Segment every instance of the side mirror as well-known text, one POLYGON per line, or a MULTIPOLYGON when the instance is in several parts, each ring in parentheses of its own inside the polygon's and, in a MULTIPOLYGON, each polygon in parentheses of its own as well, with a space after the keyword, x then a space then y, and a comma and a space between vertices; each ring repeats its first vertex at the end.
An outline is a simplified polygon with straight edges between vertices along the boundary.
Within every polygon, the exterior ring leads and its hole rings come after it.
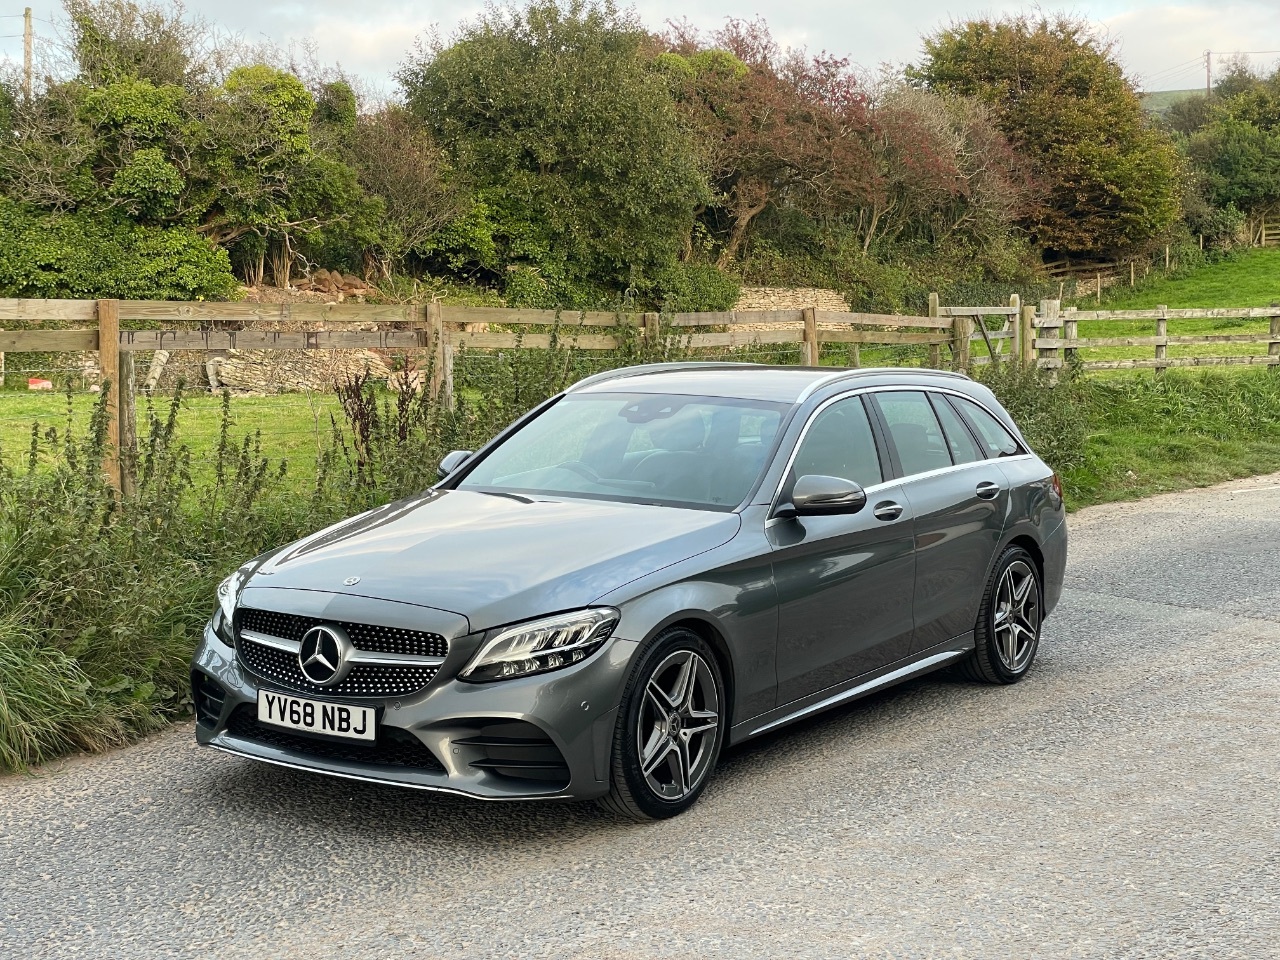
POLYGON ((438 469, 438 476, 442 479, 446 477, 457 469, 472 455, 473 451, 465 450, 454 450, 444 456, 440 462, 438 469))
POLYGON ((866 505, 867 499, 865 492, 858 483, 845 479, 820 475, 806 475, 799 478, 793 486, 789 503, 780 506, 775 516, 784 517, 836 515, 857 513, 866 505))

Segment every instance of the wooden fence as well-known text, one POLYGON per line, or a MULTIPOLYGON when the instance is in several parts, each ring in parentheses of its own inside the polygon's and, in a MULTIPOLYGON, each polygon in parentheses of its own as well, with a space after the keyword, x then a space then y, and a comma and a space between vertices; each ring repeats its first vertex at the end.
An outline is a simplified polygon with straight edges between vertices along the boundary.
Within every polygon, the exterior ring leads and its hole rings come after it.
POLYGON ((1086 371, 1133 369, 1152 369, 1158 372, 1175 367, 1236 365, 1280 366, 1280 307, 1254 308, 1171 309, 1163 305, 1152 310, 1082 311, 1072 309, 1062 310, 1059 301, 1043 300, 1034 322, 1037 334, 1034 340, 1035 360, 1041 367, 1054 368, 1073 362, 1086 371), (1169 335, 1168 326, 1170 320, 1269 320, 1269 331, 1252 333, 1169 335), (1115 337, 1080 337, 1078 324, 1089 321, 1127 321, 1152 325, 1152 334, 1115 337), (1212 346, 1227 344, 1255 345, 1266 349, 1258 353, 1185 357, 1168 357, 1168 347, 1172 345, 1212 346), (1079 359, 1079 351, 1084 348, 1153 348, 1152 356, 1102 360, 1079 359))
POLYGON ((1065 311, 1055 299, 1024 307, 1015 294, 1005 306, 943 306, 933 294, 926 317, 825 311, 816 309, 663 314, 630 314, 421 305, 208 303, 110 300, 0 300, 0 371, 4 352, 97 352, 101 374, 119 386, 108 393, 111 458, 105 468, 114 485, 130 486, 136 438, 134 357, 143 351, 315 350, 360 349, 415 352, 430 359, 430 394, 441 402, 452 403, 454 362, 460 351, 548 347, 555 336, 585 350, 614 350, 625 328, 636 337, 674 336, 683 348, 723 350, 762 344, 797 344, 802 364, 820 366, 824 347, 844 344, 849 365, 859 366, 863 346, 908 346, 929 366, 960 369, 1009 357, 1051 369, 1075 362, 1087 371, 1234 364, 1280 365, 1280 308, 1124 311, 1065 311), (1267 333, 1169 335, 1170 319, 1269 319, 1267 333), (1154 335, 1081 338, 1079 323, 1102 320, 1149 321, 1154 335), (1226 356, 1168 357, 1169 345, 1266 344, 1265 352, 1226 356), (1079 351, 1095 347, 1153 348, 1153 355, 1103 360, 1079 359, 1079 351), (300 331, 263 329, 263 323, 317 327, 300 331), (34 329, 3 330, 16 322, 34 329))
POLYGON ((711 313, 629 314, 426 305, 312 304, 271 304, 103 300, 92 301, 0 299, 0 376, 5 352, 97 352, 101 375, 118 386, 107 394, 111 456, 105 469, 116 487, 129 487, 136 440, 134 356, 144 351, 314 350, 359 349, 420 352, 431 358, 430 395, 443 402, 452 403, 454 362, 458 351, 548 347, 554 335, 585 351, 617 348, 619 328, 628 326, 638 336, 675 335, 681 345, 692 349, 729 348, 759 344, 798 344, 803 364, 820 365, 824 345, 847 344, 849 362, 859 366, 862 345, 906 345, 925 348, 931 366, 946 364, 958 369, 1004 356, 1006 341, 1014 342, 1008 355, 1029 356, 1032 310, 1024 312, 1016 295, 999 307, 945 307, 932 295, 928 317, 820 311, 816 309, 711 313), (324 326, 302 331, 252 329, 254 324, 282 323, 324 326), (492 329, 522 325, 543 327, 531 333, 492 329), (38 328, 4 331, 13 322, 38 328), (970 346, 977 341, 986 350, 975 355, 970 346), (337 324, 365 329, 329 329, 337 324), (38 329, 41 324, 58 324, 58 328, 38 329))

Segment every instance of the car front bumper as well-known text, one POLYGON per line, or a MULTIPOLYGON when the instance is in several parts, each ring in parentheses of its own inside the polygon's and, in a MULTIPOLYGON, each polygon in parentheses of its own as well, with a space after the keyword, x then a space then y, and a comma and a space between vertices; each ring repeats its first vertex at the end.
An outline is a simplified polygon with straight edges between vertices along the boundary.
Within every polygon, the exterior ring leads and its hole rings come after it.
POLYGON ((235 651, 206 624, 203 640, 192 663, 193 691, 197 709, 196 739, 200 744, 269 763, 353 779, 452 793, 485 800, 590 799, 607 793, 611 751, 618 705, 636 643, 616 638, 578 665, 530 677, 479 684, 456 680, 456 668, 439 673, 421 692, 397 698, 339 698, 290 689, 255 675, 240 662, 235 651), (378 741, 370 746, 268 726, 255 719, 259 689, 315 700, 374 707, 379 711, 378 741))

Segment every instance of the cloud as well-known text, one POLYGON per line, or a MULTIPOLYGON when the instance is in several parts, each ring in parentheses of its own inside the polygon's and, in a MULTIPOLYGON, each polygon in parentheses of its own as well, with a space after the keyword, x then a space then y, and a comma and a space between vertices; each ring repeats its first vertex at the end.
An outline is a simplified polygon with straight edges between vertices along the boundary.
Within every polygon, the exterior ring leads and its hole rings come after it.
MULTIPOLYGON (((344 0, 314 0, 308 3, 243 0, 187 0, 188 10, 254 42, 268 40, 285 47, 292 41, 313 41, 322 61, 339 64, 384 93, 394 90, 392 74, 419 35, 437 23, 445 37, 483 8, 482 0, 435 0, 428 4, 407 5, 400 0, 364 0, 356 6, 344 0)), ((1118 43, 1127 71, 1153 89, 1173 89, 1203 84, 1203 70, 1196 65, 1205 48, 1224 52, 1274 46, 1280 50, 1280 4, 1273 0, 1201 0, 1194 2, 1159 2, 1155 0, 1076 0, 1069 9, 1102 25, 1118 43)), ((1003 0, 973 0, 958 6, 955 0, 809 0, 754 0, 733 8, 734 17, 764 17, 783 44, 829 50, 867 68, 913 61, 920 57, 922 35, 964 17, 1009 14, 1032 8, 1026 3, 1003 0)), ((649 0, 635 4, 639 15, 651 29, 660 29, 667 20, 685 17, 706 31, 724 24, 726 5, 708 0, 649 0)), ((21 56, 21 41, 0 40, 0 55, 21 56)), ((1255 62, 1269 64, 1276 58, 1262 55, 1255 62)), ((51 17, 52 11, 37 10, 37 16, 51 17)))

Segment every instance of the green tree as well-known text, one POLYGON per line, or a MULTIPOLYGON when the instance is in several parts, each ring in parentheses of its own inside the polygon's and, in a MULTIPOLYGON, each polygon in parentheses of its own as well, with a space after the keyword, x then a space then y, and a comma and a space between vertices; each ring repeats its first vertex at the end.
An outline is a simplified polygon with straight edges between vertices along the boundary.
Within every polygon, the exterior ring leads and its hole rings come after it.
POLYGON ((180 0, 164 4, 153 2, 138 3, 133 0, 63 0, 70 29, 70 42, 80 76, 91 85, 104 85, 127 78, 147 80, 159 86, 168 84, 180 86, 207 79, 211 71, 210 30, 203 21, 189 17, 180 0))
POLYGON ((1280 203, 1280 131, 1267 130, 1247 121, 1227 116, 1219 119, 1203 129, 1190 140, 1188 153, 1204 184, 1206 198, 1217 208, 1233 206, 1248 214, 1264 213, 1280 203))
POLYGON ((1030 163, 1044 190, 1044 201, 1030 207, 1020 220, 1040 248, 1072 256, 1120 255, 1141 249, 1166 234, 1179 219, 1182 176, 1179 154, 1170 139, 1148 123, 1135 90, 1116 59, 1112 43, 1099 38, 1087 23, 1069 17, 1024 16, 978 20, 953 25, 926 38, 924 62, 910 70, 910 77, 931 89, 975 97, 991 106, 1001 130, 1030 163))
POLYGON ((627 287, 674 262, 705 189, 692 147, 680 123, 666 81, 649 56, 650 37, 632 13, 622 13, 610 2, 534 0, 525 7, 492 7, 463 28, 453 44, 423 43, 397 73, 409 106, 459 169, 467 172, 498 255, 494 279, 537 278, 523 295, 542 287, 548 301, 577 302, 594 297, 592 290, 627 287))

